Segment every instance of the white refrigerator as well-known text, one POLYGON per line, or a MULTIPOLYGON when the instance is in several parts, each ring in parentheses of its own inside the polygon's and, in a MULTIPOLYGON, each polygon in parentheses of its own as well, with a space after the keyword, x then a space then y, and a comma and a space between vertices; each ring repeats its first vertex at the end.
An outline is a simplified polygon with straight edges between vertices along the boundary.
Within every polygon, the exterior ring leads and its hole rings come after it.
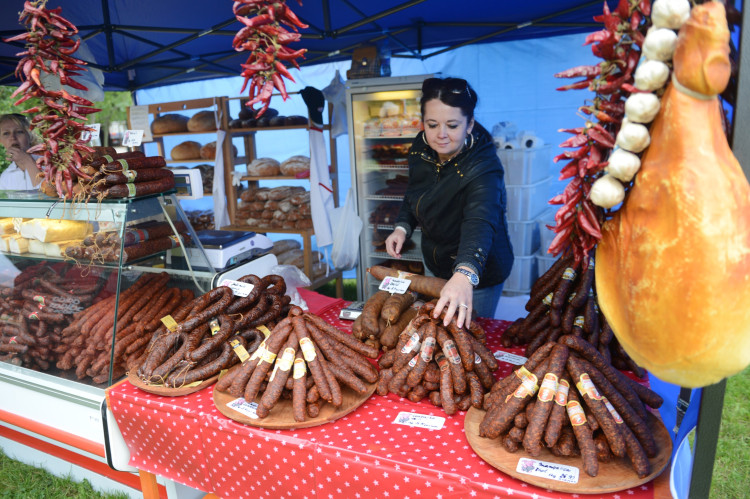
POLYGON ((360 256, 357 268, 358 300, 366 300, 375 292, 379 283, 366 273, 366 269, 373 265, 383 265, 414 273, 425 273, 420 248, 421 233, 418 227, 405 247, 400 260, 390 258, 385 250, 385 239, 392 231, 407 186, 408 174, 407 153, 412 142, 422 126, 420 107, 421 87, 423 80, 433 75, 373 78, 348 80, 346 93, 352 186, 355 193, 357 210, 364 224, 360 237, 360 256))

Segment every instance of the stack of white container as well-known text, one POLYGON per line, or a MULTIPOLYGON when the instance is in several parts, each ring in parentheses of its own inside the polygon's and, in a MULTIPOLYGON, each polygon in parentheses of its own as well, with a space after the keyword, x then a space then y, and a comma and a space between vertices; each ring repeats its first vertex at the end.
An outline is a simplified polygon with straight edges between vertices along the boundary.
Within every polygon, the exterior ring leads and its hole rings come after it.
POLYGON ((551 267, 558 257, 551 255, 547 251, 556 234, 553 230, 546 227, 549 226, 555 226, 555 215, 559 206, 554 206, 545 210, 538 218, 538 225, 540 233, 540 238, 541 244, 538 252, 536 255, 537 269, 537 273, 539 277, 541 276, 551 267))
POLYGON ((505 282, 503 293, 510 296, 528 294, 538 275, 536 256, 540 247, 540 230, 538 219, 548 206, 550 185, 551 146, 542 144, 539 139, 528 132, 502 134, 497 125, 493 130, 498 155, 504 167, 507 198, 507 216, 509 233, 514 252, 514 264, 510 275, 505 282))

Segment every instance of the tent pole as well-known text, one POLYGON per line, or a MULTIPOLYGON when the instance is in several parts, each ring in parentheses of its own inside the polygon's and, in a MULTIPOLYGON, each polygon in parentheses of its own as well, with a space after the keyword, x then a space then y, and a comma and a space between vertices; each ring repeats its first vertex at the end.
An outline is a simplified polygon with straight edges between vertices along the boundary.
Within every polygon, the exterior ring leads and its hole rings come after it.
POLYGON ((387 16, 423 2, 427 0, 412 0, 410 1, 365 18, 349 25, 333 31, 333 37, 341 33, 343 33, 387 16))
MULTIPOLYGON (((372 23, 381 33, 385 34, 388 38, 392 40, 401 47, 407 51, 412 53, 412 55, 417 56, 417 53, 407 45, 397 38, 390 33, 389 29, 385 28, 373 21, 372 23)), ((340 0, 345 4, 353 10, 358 14, 364 18, 368 16, 348 0, 340 0)))
POLYGON ((111 70, 115 67, 115 58, 113 41, 112 36, 112 28, 108 0, 102 0, 103 30, 104 28, 107 49, 108 63, 108 69, 111 70))

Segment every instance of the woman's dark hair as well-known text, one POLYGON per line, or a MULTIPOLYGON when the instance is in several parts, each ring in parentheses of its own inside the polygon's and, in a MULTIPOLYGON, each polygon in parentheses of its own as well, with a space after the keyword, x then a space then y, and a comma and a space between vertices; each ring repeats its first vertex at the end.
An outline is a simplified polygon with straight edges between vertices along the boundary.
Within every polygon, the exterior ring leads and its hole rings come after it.
POLYGON ((437 99, 448 106, 460 108, 464 116, 470 121, 474 116, 474 112, 477 102, 477 95, 465 79, 449 77, 447 78, 429 78, 423 81, 422 88, 422 96, 420 102, 422 116, 424 116, 425 105, 429 100, 437 99))

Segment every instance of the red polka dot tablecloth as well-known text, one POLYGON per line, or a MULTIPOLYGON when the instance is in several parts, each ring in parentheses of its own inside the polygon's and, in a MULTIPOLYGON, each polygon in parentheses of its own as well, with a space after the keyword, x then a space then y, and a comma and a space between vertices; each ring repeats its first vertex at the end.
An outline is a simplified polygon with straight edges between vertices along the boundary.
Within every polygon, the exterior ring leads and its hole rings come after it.
MULTIPOLYGON (((414 403, 391 394, 385 397, 375 394, 357 410, 336 421, 312 428, 293 430, 268 430, 238 423, 222 415, 214 406, 211 387, 183 397, 166 397, 145 393, 126 381, 107 389, 108 402, 131 453, 130 465, 192 487, 227 498, 255 497, 324 498, 446 498, 451 497, 502 498, 513 497, 534 499, 576 497, 526 484, 493 468, 474 453, 464 434, 464 412, 449 417, 427 401, 414 403), (442 428, 436 431, 394 423, 401 412, 446 418, 442 428)), ((509 322, 479 319, 488 334, 488 345, 494 351, 500 349, 499 338, 509 322)), ((650 483, 613 494, 579 497, 654 498, 654 486, 650 483)), ((338 320, 338 312, 347 302, 337 301, 316 312, 333 324, 349 331, 349 324, 338 320)), ((497 376, 508 374, 514 366, 502 363, 497 376)), ((502 349, 521 355, 521 349, 502 349)))

